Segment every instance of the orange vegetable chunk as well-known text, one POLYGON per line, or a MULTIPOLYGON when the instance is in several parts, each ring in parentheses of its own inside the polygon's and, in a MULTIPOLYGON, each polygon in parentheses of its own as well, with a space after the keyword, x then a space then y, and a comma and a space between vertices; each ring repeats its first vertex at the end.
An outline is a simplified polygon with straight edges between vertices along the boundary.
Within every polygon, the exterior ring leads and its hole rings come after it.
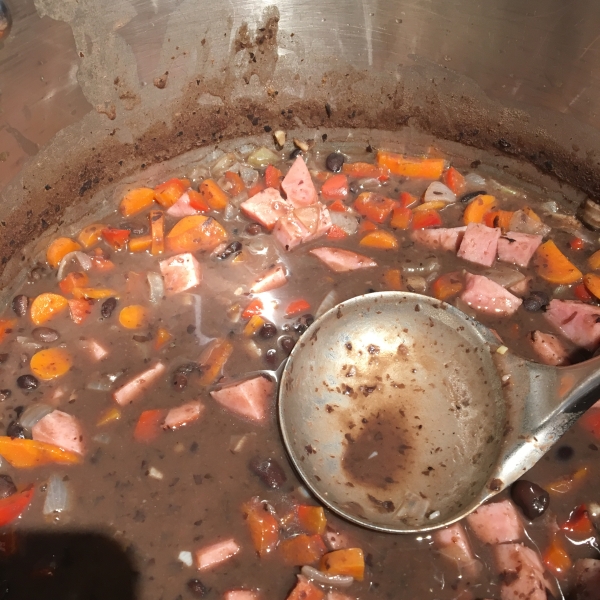
POLYGON ((7 436, 0 436, 0 455, 15 468, 30 468, 52 463, 67 464, 75 464, 81 462, 82 458, 80 454, 70 451, 64 450, 57 446, 43 442, 27 439, 15 438, 11 438, 7 436))
POLYGON ((564 577, 571 567, 572 566, 572 562, 566 550, 562 541, 556 536, 555 536, 549 547, 546 550, 543 555, 543 563, 552 573, 558 577, 564 577))
POLYGON ((343 163, 342 170, 343 173, 355 178, 376 178, 381 181, 385 181, 389 179, 389 173, 388 169, 374 164, 362 162, 358 162, 354 163, 343 163))
POLYGON ((63 279, 59 282, 59 286, 61 290, 65 295, 72 292, 74 288, 79 288, 87 286, 89 282, 89 278, 85 272, 71 272, 63 279))
POLYGON ((162 431, 162 425, 166 412, 165 410, 159 409, 145 410, 141 413, 134 429, 133 436, 135 441, 142 443, 150 443, 158 438, 162 431))
POLYGON ((168 234, 166 238, 166 246, 169 251, 179 253, 201 251, 210 251, 227 239, 227 234, 225 230, 214 218, 201 215, 194 215, 185 217, 178 221, 168 234))
POLYGON ((466 184, 464 176, 456 169, 454 167, 450 167, 449 169, 444 172, 443 179, 444 184, 449 188, 458 196, 463 190, 466 184))
POLYGON ((242 506, 244 517, 249 528, 254 547, 259 556, 263 556, 274 550, 278 543, 279 539, 279 524, 276 518, 270 513, 266 503, 255 497, 242 506))
POLYGON ((202 353, 198 362, 199 362, 202 373, 200 380, 200 385, 210 385, 215 381, 227 361, 233 352, 233 347, 232 343, 225 339, 221 338, 212 341, 209 345, 202 353))
POLYGON ((342 173, 339 173, 327 179, 324 183, 321 189, 321 195, 324 200, 344 200, 349 195, 349 188, 348 179, 346 175, 342 173))
POLYGON ((88 299, 80 298, 68 299, 68 301, 71 319, 76 324, 81 324, 91 315, 93 306, 93 301, 88 299))
POLYGON ((392 174, 412 178, 417 178, 437 180, 441 178, 445 165, 445 160, 441 159, 406 157, 402 155, 385 151, 378 151, 376 160, 378 165, 382 166, 389 170, 392 174))
POLYGON ((400 269, 389 269, 384 272, 383 278, 383 282, 387 290, 394 291, 400 291, 403 289, 402 280, 402 275, 400 269))
POLYGON ((88 287, 86 288, 75 288, 71 291, 74 297, 80 299, 103 299, 111 297, 120 297, 117 291, 113 289, 107 288, 94 288, 88 287))
POLYGON ((414 207, 413 210, 414 213, 435 210, 439 210, 445 208, 448 204, 442 201, 431 201, 429 202, 425 202, 414 207))
POLYGON ((109 227, 105 227, 101 233, 103 238, 113 249, 118 250, 124 248, 128 241, 130 237, 131 233, 129 230, 109 227))
POLYGON ((360 240, 360 245, 362 246, 380 249, 398 249, 398 242, 394 235, 388 232, 381 230, 370 232, 360 240))
POLYGON ((213 179, 207 179, 202 181, 199 187, 199 192, 207 205, 213 210, 220 211, 224 210, 229 201, 229 197, 219 186, 213 179))
POLYGON ((435 280, 432 285, 432 293, 436 299, 445 301, 459 293, 464 288, 463 283, 459 273, 457 272, 450 272, 442 275, 435 280))
POLYGON ((159 327, 156 333, 154 344, 154 349, 159 350, 172 339, 172 335, 167 329, 163 327, 159 327))
POLYGON ((384 223, 387 219, 396 205, 395 201, 374 192, 362 192, 357 198, 354 203, 355 210, 361 215, 376 223, 384 223))
POLYGON ((96 426, 103 426, 111 423, 115 421, 120 420, 122 413, 120 409, 116 407, 112 407, 105 411, 100 417, 96 423, 96 426))
POLYGON ((78 242, 82 245, 83 248, 87 249, 99 242, 101 235, 102 230, 106 227, 105 225, 100 223, 95 223, 97 224, 92 224, 82 229, 77 238, 78 242))
POLYGON ((426 210, 424 211, 420 211, 413 213, 413 217, 411 225, 411 229, 421 229, 441 226, 443 223, 441 216, 437 210, 426 210))
POLYGON ((153 240, 151 235, 144 235, 146 236, 141 236, 130 239, 128 246, 129 251, 135 253, 143 252, 151 249, 153 240))
POLYGON ((30 504, 34 494, 34 487, 28 487, 28 488, 20 492, 15 493, 5 498, 0 499, 0 527, 4 527, 18 518, 30 504))
POLYGON ((51 380, 66 374, 70 369, 72 365, 72 357, 67 351, 59 347, 42 350, 33 355, 30 361, 30 367, 34 375, 43 380, 51 380))
POLYGON ((130 217, 147 209, 154 203, 155 195, 155 191, 150 188, 143 187, 131 190, 125 195, 120 204, 119 209, 122 215, 126 217, 130 217))
POLYGON ((285 317, 290 317, 310 310, 310 303, 303 299, 299 299, 291 302, 287 307, 285 313, 285 317))
POLYGON ((0 344, 5 338, 7 334, 12 333, 18 322, 17 319, 0 319, 0 344))
POLYGON ((81 250, 82 246, 77 242, 69 238, 62 237, 52 241, 47 250, 46 257, 47 261, 53 268, 57 268, 62 259, 71 252, 81 250))
POLYGON ((281 183, 283 179, 282 171, 272 165, 267 165, 265 172, 265 184, 267 188, 273 188, 279 190, 281 187, 281 183))
MULTIPOLYGON (((325 593, 302 575, 298 575, 296 585, 285 600, 325 600, 325 593)), ((331 592, 327 597, 331 597, 331 592)))
POLYGON ((584 276, 583 281, 586 289, 597 298, 600 298, 600 275, 595 274, 593 273, 589 273, 584 276))
POLYGON ((68 300, 61 295, 49 293, 43 293, 35 298, 31 304, 30 313, 31 319, 34 324, 40 325, 46 322, 62 312, 68 307, 68 300))
POLYGON ((250 302, 250 303, 242 313, 242 318, 247 319, 255 315, 260 315, 264 309, 262 301, 258 298, 256 298, 250 302))
POLYGON ((154 192, 154 198, 159 204, 165 208, 171 207, 183 194, 191 183, 187 180, 173 178, 155 187, 154 192))
POLYGON ((395 229, 409 229, 413 216, 413 212, 409 208, 403 207, 395 207, 392 212, 391 227, 395 229))
POLYGON ((551 283, 556 284, 571 284, 576 282, 582 278, 582 274, 560 250, 552 240, 549 240, 539 246, 535 255, 535 263, 539 276, 551 283))
POLYGON ((504 233, 508 231, 510 227, 510 223, 514 215, 514 211, 496 210, 492 210, 484 215, 483 221, 486 226, 493 228, 497 227, 501 228, 504 233))
POLYGON ((588 259, 588 263, 591 269, 594 270, 600 270, 600 250, 598 250, 592 254, 588 259))
POLYGON ((162 254, 165 248, 164 237, 164 213, 161 211, 150 211, 149 216, 151 231, 151 236, 152 240, 151 247, 151 254, 154 255, 162 254))
POLYGON ((336 225, 332 225, 328 232, 326 234, 327 239, 344 239, 348 237, 348 233, 340 227, 336 225))
POLYGON ((365 566, 363 552, 360 548, 348 548, 327 553, 321 559, 319 567, 321 571, 331 575, 348 575, 353 577, 358 581, 364 580, 364 570, 365 566))
POLYGON ((496 197, 489 195, 480 195, 473 199, 467 206, 463 214, 463 222, 467 225, 470 223, 482 223, 486 214, 496 209, 497 204, 496 197))
POLYGON ((308 534, 315 534, 322 535, 325 531, 327 522, 324 510, 322 507, 306 505, 298 505, 296 510, 298 521, 303 531, 308 534))
POLYGON ((246 188, 242 179, 239 174, 232 171, 227 171, 224 175, 225 180, 229 183, 231 187, 228 191, 229 194, 234 197, 243 192, 246 188))
POLYGON ((128 329, 138 329, 147 325, 148 319, 148 312, 142 305, 130 305, 123 308, 120 312, 119 317, 119 321, 122 326, 128 329))
POLYGON ((317 562, 326 553, 326 548, 321 535, 311 535, 301 534, 282 541, 279 546, 282 557, 285 563, 291 566, 300 566, 317 562))

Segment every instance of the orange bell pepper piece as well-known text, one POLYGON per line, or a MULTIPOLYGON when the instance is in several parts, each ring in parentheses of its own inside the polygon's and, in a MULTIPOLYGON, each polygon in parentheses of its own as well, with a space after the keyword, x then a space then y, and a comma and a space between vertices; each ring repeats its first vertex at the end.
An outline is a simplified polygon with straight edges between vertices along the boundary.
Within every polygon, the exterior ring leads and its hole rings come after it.
POLYGON ((331 575, 348 575, 353 577, 358 581, 364 580, 364 572, 365 566, 363 552, 360 548, 348 548, 327 553, 322 557, 319 567, 321 571, 331 575))
POLYGON ((71 272, 63 279, 59 282, 59 286, 61 290, 64 294, 72 293, 73 289, 76 288, 86 287, 89 282, 89 278, 85 272, 71 272))
POLYGON ((154 198, 159 204, 165 208, 168 208, 176 202, 190 186, 190 181, 186 179, 181 179, 173 178, 155 187, 154 192, 154 198))
POLYGON ((199 382, 202 385, 211 385, 218 377, 227 361, 233 352, 233 347, 232 343, 225 339, 220 338, 212 341, 210 345, 202 352, 199 360, 200 368, 202 372, 199 382))
POLYGON ((398 249, 398 241, 394 236, 394 235, 386 231, 379 230, 369 233, 360 240, 360 245, 362 246, 380 249, 398 249))
POLYGON ((548 282, 556 284, 570 284, 574 283, 582 278, 582 273, 558 248, 552 240, 549 240, 539 246, 535 255, 535 262, 538 274, 548 282))
POLYGON ((130 239, 128 247, 129 251, 134 253, 143 252, 151 249, 153 240, 151 235, 144 235, 146 236, 141 236, 130 239))
POLYGON ((115 421, 120 420, 122 413, 120 409, 116 407, 114 407, 107 410, 101 415, 100 419, 96 422, 96 426, 100 427, 111 423, 115 421))
POLYGON ((248 189, 248 197, 250 198, 257 194, 265 189, 265 184, 259 179, 252 187, 248 189))
POLYGON ((213 210, 220 211, 224 210, 229 201, 229 197, 218 185, 213 179, 207 179, 202 181, 199 187, 199 191, 205 203, 213 210))
POLYGON ((395 229, 408 229, 410 226, 413 217, 413 213, 411 209, 406 207, 395 207, 392 212, 391 227, 395 229))
POLYGON ((149 216, 151 231, 151 236, 152 240, 151 247, 151 255, 158 255, 163 253, 165 248, 164 237, 164 213, 161 211, 150 211, 149 216))
POLYGON ((445 185, 450 189, 458 196, 464 189, 466 183, 464 177, 458 170, 451 166, 450 168, 445 171, 442 178, 445 185))
POLYGON ((73 296, 78 299, 103 299, 111 297, 117 297, 120 295, 114 289, 106 288, 94 288, 89 287, 85 288, 74 288, 72 291, 73 296))
POLYGON ((376 223, 384 223, 390 215, 396 204, 394 200, 385 197, 373 192, 362 192, 357 198, 354 203, 355 210, 361 215, 376 223))
POLYGON ((82 246, 77 242, 69 238, 62 237, 52 241, 47 250, 46 257, 47 262, 54 268, 57 268, 60 262, 65 256, 71 252, 81 250, 82 246))
POLYGON ((224 177, 231 187, 228 192, 231 196, 235 197, 246 189, 245 185, 239 174, 232 171, 228 171, 224 173, 224 177))
POLYGON ((59 347, 55 347, 39 351, 33 355, 30 361, 30 367, 34 375, 43 380, 51 380, 59 377, 67 373, 70 369, 72 365, 72 357, 67 351, 59 347))
POLYGON ((265 503, 256 498, 254 498, 242 506, 244 517, 249 528, 253 544, 258 555, 262 557, 274 550, 279 541, 279 524, 277 520, 269 511, 265 503))
POLYGON ((546 550, 543 555, 543 563, 552 573, 558 577, 564 576, 570 569, 572 565, 572 562, 561 540, 555 536, 549 547, 546 550))
POLYGON ((4 340, 7 335, 13 332, 14 328, 17 326, 18 320, 16 319, 0 319, 0 344, 4 340))
MULTIPOLYGON (((578 469, 574 472, 570 474, 562 476, 558 479, 546 485, 545 488, 551 493, 564 494, 572 491, 575 487, 586 479, 589 474, 589 468, 584 466, 578 469)), ((593 412, 596 412, 597 409, 593 409, 585 413, 578 422, 578 424, 582 424, 582 420, 588 415, 593 412)), ((598 420, 598 427, 600 427, 600 417, 598 420)))
POLYGON ((155 191, 149 188, 142 187, 129 191, 123 198, 120 204, 119 209, 122 215, 126 217, 132 216, 150 207, 154 203, 155 195, 155 191))
POLYGON ((363 220, 360 224, 359 226, 358 233, 361 235, 368 232, 377 231, 378 229, 377 225, 376 225, 371 221, 367 220, 363 220))
POLYGON ((171 333, 164 327, 159 327, 156 333, 156 336, 154 342, 154 349, 159 350, 173 337, 171 333))
POLYGON ((43 293, 35 298, 31 304, 30 315, 32 322, 39 326, 62 312, 68 307, 68 300, 61 295, 49 293, 43 293))
POLYGON ((272 165, 267 165, 265 172, 265 184, 267 188, 280 189, 283 176, 282 172, 277 168, 272 165))
POLYGON ((413 213, 413 219, 411 225, 411 229, 421 229, 425 228, 441 226, 442 222, 441 215, 435 210, 430 210, 426 211, 420 211, 413 213))
POLYGON ((0 499, 0 527, 3 527, 9 524, 18 518, 30 504, 34 494, 34 489, 32 485, 26 489, 20 492, 18 492, 8 497, 0 499))
POLYGON ((92 263, 94 270, 105 272, 105 271, 109 271, 115 268, 115 266, 113 262, 103 256, 102 250, 96 247, 94 255, 91 256, 92 263))
POLYGON ((310 303, 303 299, 299 299, 291 302, 287 307, 285 313, 285 318, 290 317, 298 314, 305 313, 310 310, 310 303))
POLYGON ((467 206, 463 214, 463 220, 466 225, 470 223, 482 223, 486 214, 496 209, 497 204, 496 197, 489 195, 480 195, 473 199, 467 206))
POLYGON ((356 178, 376 178, 383 182, 389 180, 389 173, 388 169, 374 164, 361 162, 357 162, 355 163, 344 163, 342 167, 342 172, 347 175, 356 178))
POLYGON ((439 300, 445 301, 461 292, 463 288, 463 283, 459 272, 452 272, 442 275, 433 282, 432 287, 432 292, 435 298, 439 300))
POLYGON ((280 551, 284 562, 288 565, 293 566, 298 566, 315 563, 326 553, 326 547, 320 535, 309 535, 301 534, 282 541, 279 546, 280 551))
POLYGON ((402 155, 385 151, 378 151, 376 160, 377 164, 389 170, 392 174, 412 178, 418 178, 436 180, 441 178, 445 165, 445 160, 441 159, 406 157, 402 155))
POLYGON ((306 505, 300 505, 296 507, 297 519, 303 531, 308 534, 315 534, 322 535, 325 531, 327 523, 324 509, 321 507, 306 505))
POLYGON ((386 288, 391 291, 403 291, 402 279, 402 275, 400 269, 389 269, 384 272, 383 278, 383 282, 386 288))
POLYGON ((600 298, 600 275, 592 273, 587 273, 583 278, 583 283, 586 289, 597 298, 600 298))
POLYGON ((64 450, 57 446, 43 442, 28 439, 16 438, 11 438, 7 436, 0 436, 0 455, 10 464, 16 468, 28 468, 40 466, 51 463, 68 464, 75 464, 82 462, 82 457, 75 452, 64 450))
POLYGON ((161 409, 151 409, 151 410, 142 411, 134 429, 133 437, 136 442, 143 443, 150 443, 157 439, 162 431, 162 424, 166 415, 166 411, 161 409))
POLYGON ((77 298, 67 300, 68 301, 71 319, 76 324, 81 324, 92 314, 93 302, 91 299, 77 298))
POLYGON ((321 195, 324 200, 343 200, 348 197, 349 189, 348 179, 346 175, 342 173, 339 173, 331 177, 324 182, 321 189, 321 195))
POLYGON ((175 224, 166 237, 166 246, 168 251, 180 253, 184 252, 207 251, 212 250, 227 239, 227 234, 225 230, 214 218, 201 215, 185 216, 175 224))
POLYGON ((447 205, 447 203, 442 201, 431 201, 420 204, 413 208, 413 213, 429 211, 434 210, 439 210, 445 208, 447 205))
POLYGON ((85 249, 89 248, 99 242, 101 236, 101 232, 106 226, 103 224, 97 223, 88 226, 81 230, 77 237, 78 241, 85 249))

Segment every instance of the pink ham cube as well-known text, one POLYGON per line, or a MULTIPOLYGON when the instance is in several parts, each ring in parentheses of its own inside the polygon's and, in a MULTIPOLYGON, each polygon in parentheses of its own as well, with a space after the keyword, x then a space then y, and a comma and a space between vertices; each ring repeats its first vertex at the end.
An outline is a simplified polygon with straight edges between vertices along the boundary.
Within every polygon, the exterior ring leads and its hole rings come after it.
POLYGON ((544 315, 546 319, 576 345, 591 351, 595 350, 600 343, 600 307, 576 301, 554 299, 549 304, 544 315))
POLYGON ((80 421, 70 414, 57 410, 55 410, 45 416, 32 427, 32 436, 34 440, 51 444, 59 447, 65 450, 84 455, 85 451, 83 429, 80 421))
POLYGON ((466 532, 461 523, 456 523, 448 527, 436 530, 433 534, 433 539, 436 547, 443 556, 454 562, 460 572, 464 571, 468 576, 475 576, 481 571, 482 565, 476 558, 473 552, 466 532))
POLYGON ((273 235, 284 248, 289 251, 301 244, 325 235, 332 225, 328 209, 322 203, 316 203, 310 206, 298 209, 284 216, 277 223, 273 231, 273 235))
POLYGON ((195 551, 195 562, 198 570, 205 570, 216 566, 228 560, 240 552, 241 548, 233 538, 232 538, 204 547, 195 551))
POLYGON ((271 231, 279 219, 291 211, 293 207, 290 203, 283 199, 279 191, 273 188, 267 188, 240 204, 240 209, 246 216, 260 224, 268 230, 271 231))
POLYGON ((510 316, 515 313, 518 308, 522 303, 521 299, 515 296, 503 287, 485 276, 475 275, 466 272, 465 277, 465 286, 461 294, 461 299, 474 309, 483 313, 498 316, 510 316))
POLYGON ((246 380, 211 392, 211 396, 224 407, 234 413, 257 422, 264 422, 267 417, 271 403, 274 387, 273 382, 260 375, 251 379, 246 380))
POLYGON ((86 350, 94 361, 100 361, 107 357, 109 353, 100 343, 93 339, 86 339, 81 342, 82 347, 86 350))
POLYGON ((273 230, 273 236, 286 251, 290 251, 301 244, 310 237, 311 234, 301 221, 296 216, 292 211, 278 220, 273 230))
POLYGON ((172 295, 183 292, 196 286, 201 282, 201 275, 199 263, 191 253, 183 253, 160 262, 160 269, 164 279, 166 295, 172 295))
POLYGON ((414 230, 409 234, 412 240, 434 250, 439 249, 455 252, 457 251, 463 238, 466 227, 458 227, 454 228, 446 228, 424 229, 414 230))
POLYGON ((458 252, 459 257, 474 263, 489 267, 495 262, 499 240, 501 233, 500 228, 491 228, 479 223, 469 223, 463 236, 458 252))
POLYGON ((283 265, 276 265, 259 277, 252 285, 250 289, 250 293, 260 293, 273 290, 284 286, 288 280, 286 270, 283 265))
POLYGON ((543 565, 537 553, 532 549, 520 544, 509 543, 496 545, 493 549, 502 585, 500 593, 502 600, 547 600, 546 588, 552 591, 549 581, 546 577, 543 565))
POLYGON ((345 272, 365 268, 376 267, 377 263, 368 257, 356 253, 351 251, 328 247, 323 247, 310 250, 310 254, 314 255, 329 267, 333 272, 345 272))
POLYGON ((186 191, 166 212, 169 216, 178 218, 195 215, 199 212, 190 205, 190 200, 189 196, 186 191))
POLYGON ((174 430, 189 424, 199 419, 205 408, 203 404, 198 401, 190 401, 180 406, 172 408, 169 410, 164 420, 163 428, 174 430))
POLYGON ((116 389, 113 393, 113 398, 119 405, 124 406, 131 403, 152 387, 166 370, 165 364, 158 362, 156 364, 141 373, 128 382, 116 389))
POLYGON ((295 207, 309 206, 317 201, 317 193, 308 169, 302 157, 298 156, 290 169, 284 178, 281 185, 287 196, 287 200, 295 207))
POLYGON ((513 503, 509 499, 504 501, 485 504, 481 506, 467 517, 467 521, 470 527, 478 538, 485 544, 498 544, 517 541, 523 536, 523 526, 520 518, 513 503))
POLYGON ((547 365, 555 366, 566 365, 570 364, 568 352, 560 340, 554 335, 535 330, 531 332, 528 339, 540 362, 547 365))
POLYGON ((533 255, 541 243, 543 239, 541 235, 537 235, 515 232, 510 232, 505 236, 501 237, 498 241, 498 257, 500 261, 511 263, 523 267, 527 267, 533 255))

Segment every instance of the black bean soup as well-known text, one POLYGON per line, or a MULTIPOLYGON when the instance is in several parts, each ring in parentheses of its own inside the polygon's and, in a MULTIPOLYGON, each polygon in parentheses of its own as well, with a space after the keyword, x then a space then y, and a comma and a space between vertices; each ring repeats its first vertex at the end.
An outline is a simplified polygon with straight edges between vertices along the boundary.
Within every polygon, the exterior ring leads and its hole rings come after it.
MULTIPOLYGON (((600 441, 600 408, 593 408, 526 477, 459 524, 421 536, 383 534, 353 526, 318 506, 287 463, 274 414, 274 383, 250 372, 277 368, 315 319, 343 300, 380 290, 409 290, 447 301, 494 329, 504 344, 498 349, 552 365, 566 365, 589 358, 600 344, 600 251, 597 237, 541 191, 524 190, 432 149, 429 155, 399 153, 392 148, 324 149, 296 139, 292 154, 280 131, 275 145, 240 144, 234 153, 217 149, 192 170, 175 172, 162 183, 142 182, 114 199, 114 212, 101 222, 85 223, 71 236, 54 236, 43 259, 29 267, 28 278, 3 312, 0 322, 0 526, 1 596, 18 597, 5 565, 26 554, 32 533, 90 532, 90 548, 104 547, 92 537, 99 532, 129 560, 134 576, 130 598, 149 599, 224 598, 228 600, 340 600, 378 598, 544 600, 548 598, 600 598, 600 475, 597 466, 600 441)), ((74 541, 18 567, 33 581, 58 581, 85 549, 74 541)), ((371 438, 352 448, 352 460, 367 464, 379 440, 377 427, 368 427, 371 438)), ((107 578, 118 577, 118 568, 97 551, 107 578)))

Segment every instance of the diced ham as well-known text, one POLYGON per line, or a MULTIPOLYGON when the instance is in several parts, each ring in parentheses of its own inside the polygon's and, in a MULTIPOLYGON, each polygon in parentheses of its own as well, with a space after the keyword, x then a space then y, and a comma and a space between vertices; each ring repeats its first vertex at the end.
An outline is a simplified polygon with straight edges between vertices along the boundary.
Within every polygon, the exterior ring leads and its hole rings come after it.
POLYGON ((74 452, 81 455, 85 454, 85 446, 82 426, 79 420, 70 414, 57 410, 55 410, 45 416, 32 427, 32 438, 37 441, 49 443, 59 447, 65 450, 74 452))
POLYGON ((591 351, 595 350, 600 343, 600 307, 576 301, 553 299, 548 306, 544 315, 546 319, 576 345, 591 351))
POLYGON ((530 277, 525 277, 520 281, 512 285, 508 286, 509 291, 521 298, 525 297, 529 294, 530 286, 532 278, 530 277))
POLYGON ((164 279, 166 295, 173 295, 188 290, 200 284, 201 278, 200 265, 194 256, 190 253, 183 253, 160 262, 160 269, 164 279))
POLYGON ((463 237, 466 227, 457 227, 455 228, 441 228, 421 229, 412 231, 410 236, 412 240, 425 246, 432 249, 441 249, 454 252, 457 252, 463 237))
POLYGON ((223 596, 223 600, 258 600, 260 595, 256 592, 249 590, 235 589, 237 590, 229 590, 225 592, 223 596))
POLYGON ((263 422, 267 417, 271 403, 272 396, 274 387, 273 382, 262 376, 258 376, 251 379, 246 380, 211 392, 211 396, 218 402, 227 409, 242 416, 258 422, 263 422))
POLYGON ((198 420, 205 408, 203 404, 198 401, 190 401, 180 406, 172 408, 169 410, 164 420, 163 428, 168 429, 176 429, 198 420))
POLYGON ((523 527, 521 521, 514 505, 510 500, 505 500, 486 504, 481 506, 467 517, 467 521, 470 527, 478 538, 485 544, 497 544, 517 541, 522 537, 523 531, 523 527))
POLYGON ((533 550, 521 544, 509 543, 494 546, 494 552, 498 570, 501 574, 501 600, 547 600, 546 588, 551 589, 549 583, 546 579, 543 565, 537 553, 533 550))
POLYGON ((170 208, 166 211, 168 215, 178 218, 199 214, 197 210, 190 206, 190 199, 188 194, 184 193, 170 208))
POLYGON ((482 566, 473 553, 465 530, 461 523, 456 523, 448 527, 437 530, 433 533, 433 539, 437 548, 441 554, 455 563, 461 573, 464 571, 468 576, 476 576, 481 570, 482 566))
POLYGON ((289 213, 281 218, 276 224, 273 230, 273 235, 285 250, 289 251, 301 244, 318 238, 327 233, 332 225, 331 218, 328 210, 322 203, 316 203, 308 207, 299 209, 289 213))
POLYGON ((533 255, 542 241, 543 236, 516 232, 512 232, 502 237, 498 241, 498 257, 500 261, 511 263, 523 267, 527 267, 533 255))
POLYGON ((100 361, 107 357, 109 353, 100 343, 93 339, 85 339, 87 340, 82 340, 81 344, 84 349, 89 352, 91 358, 95 361, 100 361))
POLYGON ((533 349, 541 363, 554 366, 566 365, 570 364, 568 352, 558 337, 551 334, 538 331, 532 331, 528 337, 533 349))
POLYGON ((335 272, 344 272, 358 269, 376 267, 377 263, 368 257, 346 250, 328 247, 321 247, 309 251, 335 272))
POLYGON ((311 205, 317 201, 317 193, 308 169, 302 157, 298 156, 286 175, 282 181, 281 185, 287 196, 287 200, 295 207, 299 207, 311 205))
POLYGON ((198 570, 205 570, 216 566, 226 561, 240 552, 241 548, 233 538, 232 538, 201 548, 195 551, 195 562, 198 570))
POLYGON ((284 286, 288 280, 286 270, 283 265, 276 265, 258 278, 252 285, 250 289, 250 293, 260 293, 270 291, 284 286))
POLYGON ((463 236, 458 252, 459 257, 474 263, 489 267, 495 262, 499 240, 501 233, 500 228, 491 228, 479 223, 469 223, 463 236))
POLYGON ((113 398, 119 405, 123 406, 131 403, 153 386, 166 369, 165 365, 161 362, 157 362, 156 364, 141 373, 128 382, 116 389, 113 393, 113 398))
POLYGON ((319 588, 302 575, 297 575, 297 582, 295 586, 288 596, 286 600, 325 600, 325 593, 319 588))
POLYGON ((600 600, 600 559, 585 558, 576 560, 574 567, 576 581, 573 596, 574 600, 600 600))
POLYGON ((487 277, 465 273, 465 286, 461 294, 461 299, 474 309, 487 314, 498 316, 512 316, 522 303, 522 300, 512 294, 507 290, 487 277))
POLYGON ((240 204, 240 208, 246 216, 260 224, 268 230, 271 231, 279 219, 291 211, 293 207, 290 203, 283 199, 279 191, 273 188, 267 188, 240 204))
POLYGON ((310 206, 296 209, 294 213, 307 229, 310 233, 304 242, 316 239, 326 234, 332 226, 332 223, 329 211, 323 203, 318 202, 310 206))

